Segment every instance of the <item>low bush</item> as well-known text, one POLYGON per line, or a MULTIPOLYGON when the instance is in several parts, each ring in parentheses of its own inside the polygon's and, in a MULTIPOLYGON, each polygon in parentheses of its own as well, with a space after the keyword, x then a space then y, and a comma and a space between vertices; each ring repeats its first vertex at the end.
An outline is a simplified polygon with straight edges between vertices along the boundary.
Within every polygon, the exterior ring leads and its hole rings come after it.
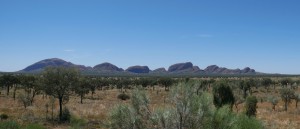
POLYGON ((67 109, 69 108, 64 108, 63 113, 62 111, 62 115, 61 122, 64 122, 69 123, 71 119, 71 115, 69 110, 67 109))
POLYGON ((77 118, 75 117, 71 117, 70 124, 71 128, 69 129, 81 129, 85 127, 87 123, 86 120, 77 118))
POLYGON ((124 93, 118 95, 118 99, 125 100, 131 99, 130 98, 130 96, 124 93))
POLYGON ((4 114, 1 114, 0 116, 0 120, 4 120, 8 119, 8 115, 4 114))

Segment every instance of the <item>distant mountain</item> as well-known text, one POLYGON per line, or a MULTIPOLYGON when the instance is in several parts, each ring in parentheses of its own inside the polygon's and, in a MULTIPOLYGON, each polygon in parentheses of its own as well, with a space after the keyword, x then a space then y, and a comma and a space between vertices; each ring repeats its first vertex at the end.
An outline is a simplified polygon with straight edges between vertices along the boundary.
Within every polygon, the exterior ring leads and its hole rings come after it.
POLYGON ((68 62, 58 58, 53 58, 49 59, 46 59, 35 63, 29 66, 22 70, 20 71, 25 72, 38 72, 43 70, 44 68, 49 67, 54 67, 58 66, 67 67, 75 67, 80 69, 81 70, 86 70, 91 69, 90 67, 86 67, 82 65, 76 65, 70 62, 68 62))
POLYGON ((164 68, 158 68, 152 71, 150 72, 153 73, 167 73, 167 70, 164 68))
POLYGON ((203 73, 203 69, 202 71, 198 66, 194 66, 191 62, 188 62, 184 63, 180 63, 174 64, 169 67, 168 72, 175 73, 203 73))
POLYGON ((177 72, 189 70, 193 70, 193 64, 191 62, 188 62, 184 63, 179 63, 171 65, 168 69, 168 72, 177 72))
POLYGON ((159 68, 152 71, 150 70, 148 66, 140 66, 138 65, 129 67, 125 71, 121 68, 117 67, 117 66, 110 63, 104 63, 97 65, 92 68, 93 67, 87 67, 83 65, 77 65, 70 62, 68 62, 58 58, 52 58, 50 59, 46 59, 35 63, 31 65, 20 71, 21 72, 39 72, 43 70, 45 68, 50 66, 55 67, 55 66, 70 67, 74 67, 78 68, 85 73, 97 75, 97 74, 106 75, 112 75, 120 74, 125 75, 129 73, 134 73, 138 74, 142 73, 144 74, 167 75, 194 74, 192 75, 213 74, 262 74, 258 72, 257 72, 253 69, 247 67, 243 69, 230 69, 222 67, 220 67, 216 65, 211 65, 205 68, 206 69, 201 69, 197 66, 195 66, 190 62, 173 64, 167 70, 164 68, 159 68))
POLYGON ((123 69, 116 66, 110 63, 105 62, 105 63, 100 64, 93 67, 93 70, 105 72, 120 72, 125 71, 123 69))
POLYGON ((149 67, 147 66, 140 66, 136 65, 138 66, 132 66, 126 69, 126 71, 133 73, 149 73, 150 71, 149 67))
POLYGON ((217 66, 218 65, 212 65, 208 66, 208 67, 204 69, 205 73, 212 74, 254 74, 257 72, 253 69, 251 69, 248 67, 244 68, 243 70, 237 69, 229 69, 217 66))

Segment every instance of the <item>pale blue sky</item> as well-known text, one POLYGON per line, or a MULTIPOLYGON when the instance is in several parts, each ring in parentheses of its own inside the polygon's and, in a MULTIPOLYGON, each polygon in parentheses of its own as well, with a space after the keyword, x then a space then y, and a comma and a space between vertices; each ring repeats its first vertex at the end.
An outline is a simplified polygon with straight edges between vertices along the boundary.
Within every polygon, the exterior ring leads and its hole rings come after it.
POLYGON ((262 72, 293 74, 300 74, 300 63, 299 59, 300 51, 300 1, 296 0, 25 0, 0 0, 0 71, 16 71, 22 69, 31 64, 46 58, 60 58, 78 64, 90 66, 105 62, 110 62, 125 69, 129 66, 136 65, 147 65, 152 69, 160 67, 167 67, 175 63, 191 61, 202 69, 213 64, 229 68, 243 68, 248 66, 262 72))

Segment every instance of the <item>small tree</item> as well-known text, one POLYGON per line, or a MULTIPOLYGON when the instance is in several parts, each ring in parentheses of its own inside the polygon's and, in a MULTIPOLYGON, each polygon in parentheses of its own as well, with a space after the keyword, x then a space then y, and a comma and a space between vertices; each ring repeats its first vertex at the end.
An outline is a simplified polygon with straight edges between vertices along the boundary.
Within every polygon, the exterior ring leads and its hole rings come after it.
POLYGON ((256 97, 254 96, 249 96, 248 98, 247 96, 245 107, 246 111, 246 115, 250 117, 251 116, 256 116, 256 114, 257 102, 258 102, 256 97))
POLYGON ((240 83, 240 88, 243 92, 243 98, 246 99, 247 95, 247 91, 249 91, 250 93, 251 87, 249 81, 242 80, 240 83))
POLYGON ((272 80, 269 78, 263 78, 261 82, 263 86, 264 86, 267 91, 268 91, 271 84, 272 84, 272 80))
POLYGON ((42 86, 40 78, 33 76, 28 76, 22 75, 24 76, 20 76, 20 83, 23 87, 26 93, 27 93, 26 95, 30 100, 30 105, 32 105, 34 100, 35 96, 41 92, 43 87, 42 86))
POLYGON ((238 113, 239 111, 238 105, 242 104, 242 103, 246 100, 241 97, 236 95, 235 98, 235 103, 234 104, 237 111, 238 113))
POLYGON ((78 85, 75 87, 75 93, 80 96, 80 101, 81 105, 83 103, 83 99, 85 95, 89 93, 90 89, 90 85, 91 85, 89 80, 85 78, 81 78, 78 85))
POLYGON ((79 75, 79 71, 73 68, 57 67, 49 67, 44 71, 43 76, 44 81, 45 85, 45 92, 49 95, 50 95, 59 100, 59 119, 62 123, 63 121, 63 117, 62 119, 63 111, 63 103, 67 103, 69 99, 69 97, 74 89, 78 81, 79 75))
POLYGON ((29 106, 30 106, 30 100, 29 96, 26 95, 22 93, 18 95, 18 99, 23 105, 25 109, 29 106))
POLYGON ((281 80, 280 81, 281 86, 287 88, 288 85, 291 85, 292 81, 290 78, 285 78, 281 80))
POLYGON ((295 93, 294 100, 295 98, 295 105, 297 109, 298 103, 300 100, 300 94, 299 93, 295 93))
POLYGON ((230 105, 230 106, 232 110, 233 103, 234 105, 235 99, 233 93, 227 82, 223 81, 218 83, 213 87, 213 101, 214 105, 218 108, 222 107, 222 106, 227 104, 230 105))
POLYGON ((10 88, 15 84, 19 81, 18 80, 15 76, 8 74, 6 75, 1 76, 0 81, 0 85, 6 87, 7 89, 7 97, 9 94, 10 88))
POLYGON ((280 92, 281 96, 282 100, 283 100, 285 105, 284 106, 285 111, 287 111, 288 105, 290 102, 291 104, 291 101, 294 97, 294 91, 290 89, 286 88, 283 88, 283 90, 282 88, 280 92))
POLYGON ((165 87, 165 91, 168 91, 170 86, 175 82, 170 78, 160 78, 158 81, 158 83, 164 86, 165 87))
POLYGON ((272 105, 272 109, 275 111, 276 106, 278 103, 279 102, 277 97, 273 96, 270 96, 269 95, 268 100, 272 105))

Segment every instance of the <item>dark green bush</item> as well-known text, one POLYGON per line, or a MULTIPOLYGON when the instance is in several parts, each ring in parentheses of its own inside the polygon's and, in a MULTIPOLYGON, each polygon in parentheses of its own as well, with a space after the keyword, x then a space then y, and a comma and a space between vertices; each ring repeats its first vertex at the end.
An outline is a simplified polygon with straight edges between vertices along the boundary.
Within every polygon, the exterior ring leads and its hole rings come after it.
POLYGON ((256 116, 256 114, 257 102, 258 102, 256 97, 254 96, 249 96, 248 98, 247 96, 245 107, 246 111, 246 115, 250 117, 251 116, 256 116))
POLYGON ((65 107, 62 113, 62 115, 61 122, 65 122, 69 123, 71 119, 71 116, 70 111, 66 108, 65 107))
POLYGON ((0 125, 0 129, 21 129, 20 125, 16 122, 14 121, 8 121, 4 122, 1 122, 0 125))
POLYGON ((8 115, 4 114, 1 114, 0 117, 1 121, 2 120, 8 119, 8 115))
POLYGON ((71 117, 70 124, 71 128, 69 129, 80 129, 84 128, 87 124, 87 121, 86 120, 73 117, 71 117))
POLYGON ((130 96, 124 93, 118 95, 118 99, 125 100, 130 99, 130 96))
POLYGON ((231 109, 233 105, 235 101, 235 100, 232 90, 229 86, 230 85, 226 82, 220 82, 216 84, 215 84, 213 88, 213 102, 216 107, 219 108, 225 105, 230 105, 231 109))

